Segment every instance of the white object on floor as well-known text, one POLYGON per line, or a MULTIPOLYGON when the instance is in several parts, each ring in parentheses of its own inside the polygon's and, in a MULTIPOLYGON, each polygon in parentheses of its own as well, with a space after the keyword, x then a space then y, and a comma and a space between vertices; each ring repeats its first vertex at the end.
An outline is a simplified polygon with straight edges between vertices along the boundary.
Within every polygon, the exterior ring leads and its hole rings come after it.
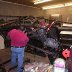
POLYGON ((0 49, 4 49, 5 47, 4 43, 4 39, 0 34, 0 49))
POLYGON ((54 72, 65 72, 65 60, 61 58, 57 58, 54 62, 54 72))

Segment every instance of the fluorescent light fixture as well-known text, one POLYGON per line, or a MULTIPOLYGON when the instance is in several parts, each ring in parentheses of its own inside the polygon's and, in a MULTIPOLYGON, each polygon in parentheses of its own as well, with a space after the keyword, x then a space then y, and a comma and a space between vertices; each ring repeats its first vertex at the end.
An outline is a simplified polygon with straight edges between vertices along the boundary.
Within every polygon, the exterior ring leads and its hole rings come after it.
POLYGON ((60 34, 65 34, 72 35, 72 31, 61 31, 60 34))
POLYGON ((72 24, 63 23, 63 26, 72 27, 72 24))
POLYGON ((49 9, 58 8, 69 6, 72 6, 72 2, 68 2, 70 3, 59 4, 55 5, 47 6, 42 7, 43 10, 49 9))
POLYGON ((37 0, 33 2, 35 3, 33 4, 38 4, 50 1, 53 1, 51 0, 37 0))
POLYGON ((55 8, 59 8, 64 7, 64 4, 60 4, 56 5, 48 6, 42 7, 43 10, 55 8))
POLYGON ((72 2, 68 3, 65 3, 65 6, 72 6, 72 2))
POLYGON ((53 14, 50 16, 60 16, 60 14, 53 14))

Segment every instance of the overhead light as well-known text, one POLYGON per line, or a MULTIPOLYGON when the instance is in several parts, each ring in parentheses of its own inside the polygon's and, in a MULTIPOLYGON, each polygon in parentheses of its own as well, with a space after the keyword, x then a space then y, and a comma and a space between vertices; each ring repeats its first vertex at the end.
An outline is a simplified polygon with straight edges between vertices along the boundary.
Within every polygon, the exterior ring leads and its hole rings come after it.
POLYGON ((50 16, 60 16, 60 14, 53 14, 50 16))
POLYGON ((55 8, 59 8, 64 7, 64 4, 60 4, 56 5, 48 6, 42 7, 43 10, 55 8))
POLYGON ((72 27, 72 24, 63 23, 63 26, 72 27))
POLYGON ((43 10, 49 9, 58 8, 69 6, 72 6, 72 2, 68 2, 70 3, 59 4, 55 5, 47 6, 42 7, 43 10))
POLYGON ((72 31, 61 31, 60 34, 65 34, 72 35, 72 31))
POLYGON ((65 3, 65 6, 72 6, 72 2, 68 2, 70 3, 65 3))
POLYGON ((51 0, 37 0, 33 2, 35 3, 33 4, 38 4, 50 1, 53 1, 51 0))

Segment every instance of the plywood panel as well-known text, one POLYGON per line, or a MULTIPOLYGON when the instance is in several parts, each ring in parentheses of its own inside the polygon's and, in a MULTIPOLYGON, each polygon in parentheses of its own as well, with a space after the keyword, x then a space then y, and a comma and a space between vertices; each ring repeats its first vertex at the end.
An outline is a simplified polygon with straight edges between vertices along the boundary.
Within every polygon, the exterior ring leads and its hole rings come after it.
POLYGON ((0 3, 0 15, 4 15, 13 16, 24 16, 28 15, 37 16, 43 16, 44 15, 44 11, 43 11, 40 9, 27 6, 18 5, 9 3, 1 2, 0 3))
POLYGON ((72 24, 72 7, 63 7, 65 8, 60 8, 54 9, 46 10, 46 15, 55 14, 61 14, 62 16, 62 21, 69 22, 71 22, 72 24))

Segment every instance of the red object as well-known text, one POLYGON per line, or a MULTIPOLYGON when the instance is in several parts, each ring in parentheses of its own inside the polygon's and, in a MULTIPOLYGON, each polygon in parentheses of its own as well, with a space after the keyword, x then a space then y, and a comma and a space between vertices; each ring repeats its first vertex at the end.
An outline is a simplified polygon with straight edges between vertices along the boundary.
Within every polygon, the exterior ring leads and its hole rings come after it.
POLYGON ((65 49, 62 53, 62 55, 66 58, 70 57, 70 51, 67 49, 65 49))
POLYGON ((54 26, 54 22, 52 22, 52 23, 48 25, 48 27, 47 31, 48 31, 54 26))
POLYGON ((16 47, 22 46, 26 46, 28 41, 29 41, 29 39, 25 33, 24 33, 20 30, 12 29, 12 30, 8 32, 8 36, 10 37, 11 41, 11 46, 18 46, 16 47))

